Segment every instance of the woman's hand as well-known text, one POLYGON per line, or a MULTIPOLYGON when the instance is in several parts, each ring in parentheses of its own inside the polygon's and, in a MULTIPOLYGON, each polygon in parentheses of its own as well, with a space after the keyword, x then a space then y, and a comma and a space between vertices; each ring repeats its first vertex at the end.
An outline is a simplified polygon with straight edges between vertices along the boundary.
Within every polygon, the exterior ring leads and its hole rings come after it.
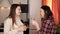
POLYGON ((24 26, 20 26, 17 30, 18 32, 21 31, 26 31, 27 30, 27 26, 23 25, 24 26))
POLYGON ((34 19, 30 19, 30 23, 36 27, 37 31, 39 31, 40 30, 38 22, 34 19))
POLYGON ((35 20, 31 18, 30 21, 31 24, 34 25, 35 25, 35 20))
POLYGON ((34 19, 32 18, 31 17, 30 22, 31 24, 35 26, 36 25, 39 23, 34 19))
POLYGON ((27 29, 27 26, 25 24, 23 27, 24 31, 28 30, 27 29))

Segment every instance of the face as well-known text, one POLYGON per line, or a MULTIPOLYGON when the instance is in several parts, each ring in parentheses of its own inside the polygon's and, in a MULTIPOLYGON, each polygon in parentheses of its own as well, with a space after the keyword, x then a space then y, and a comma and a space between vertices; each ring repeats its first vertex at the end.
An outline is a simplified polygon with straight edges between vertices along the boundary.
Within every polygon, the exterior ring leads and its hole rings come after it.
POLYGON ((40 12, 41 18, 44 18, 44 14, 45 14, 43 9, 40 9, 40 12))
POLYGON ((20 6, 17 6, 16 11, 16 15, 20 16, 21 12, 21 10, 20 6))

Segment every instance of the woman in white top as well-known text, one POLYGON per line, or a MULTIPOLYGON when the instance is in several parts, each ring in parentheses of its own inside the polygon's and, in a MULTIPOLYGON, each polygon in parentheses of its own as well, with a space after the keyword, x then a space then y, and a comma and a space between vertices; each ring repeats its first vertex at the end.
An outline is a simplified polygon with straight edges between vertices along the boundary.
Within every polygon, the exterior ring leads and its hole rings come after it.
POLYGON ((21 8, 19 4, 12 4, 10 9, 10 13, 8 17, 4 22, 4 34, 23 34, 23 31, 26 31, 27 27, 21 22, 20 16, 21 12, 21 8))

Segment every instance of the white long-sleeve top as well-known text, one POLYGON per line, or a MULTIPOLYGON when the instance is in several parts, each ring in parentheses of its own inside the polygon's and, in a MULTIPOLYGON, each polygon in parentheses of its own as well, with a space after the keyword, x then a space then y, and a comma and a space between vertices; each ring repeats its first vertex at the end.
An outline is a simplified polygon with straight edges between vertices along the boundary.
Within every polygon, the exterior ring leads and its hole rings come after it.
POLYGON ((20 19, 16 19, 17 26, 15 23, 13 28, 12 25, 12 18, 7 18, 4 22, 4 34, 23 34, 23 30, 19 32, 17 32, 18 27, 23 25, 23 24, 20 19))

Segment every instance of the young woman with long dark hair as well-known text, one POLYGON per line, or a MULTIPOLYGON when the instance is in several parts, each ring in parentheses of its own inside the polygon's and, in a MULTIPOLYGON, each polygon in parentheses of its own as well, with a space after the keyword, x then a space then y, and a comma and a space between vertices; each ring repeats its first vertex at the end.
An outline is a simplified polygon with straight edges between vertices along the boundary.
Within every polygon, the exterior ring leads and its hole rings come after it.
POLYGON ((52 12, 49 6, 42 6, 40 10, 41 20, 41 28, 39 28, 39 25, 37 21, 32 19, 30 19, 30 23, 31 23, 35 26, 36 26, 37 31, 39 31, 39 34, 56 34, 56 25, 54 21, 52 12))

